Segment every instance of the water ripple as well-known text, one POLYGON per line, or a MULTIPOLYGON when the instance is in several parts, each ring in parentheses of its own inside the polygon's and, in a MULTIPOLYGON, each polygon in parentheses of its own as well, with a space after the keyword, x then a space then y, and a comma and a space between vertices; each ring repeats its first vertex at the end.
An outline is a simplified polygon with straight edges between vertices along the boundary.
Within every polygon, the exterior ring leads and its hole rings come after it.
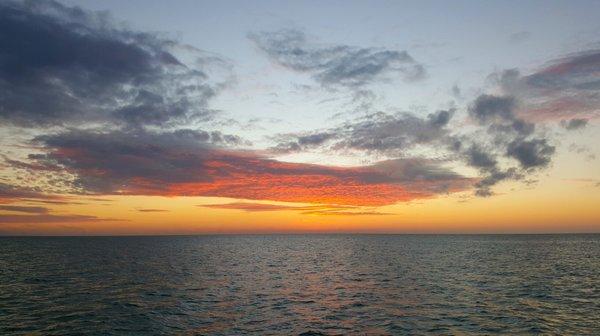
POLYGON ((131 237, 63 238, 0 238, 0 335, 42 334, 47 335, 109 335, 132 334, 157 335, 171 334, 194 335, 397 335, 413 334, 458 335, 521 334, 591 335, 600 333, 600 235, 483 236, 274 235, 266 236, 131 237))

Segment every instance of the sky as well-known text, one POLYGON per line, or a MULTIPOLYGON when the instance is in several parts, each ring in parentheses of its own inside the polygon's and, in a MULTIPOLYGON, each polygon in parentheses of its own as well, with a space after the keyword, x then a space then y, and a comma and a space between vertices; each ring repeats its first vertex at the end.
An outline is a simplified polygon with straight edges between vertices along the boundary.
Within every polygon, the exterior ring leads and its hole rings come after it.
POLYGON ((600 232, 600 41, 600 1, 401 1, 87 1, 7 1, 0 2, 0 235, 102 235, 268 233, 530 233, 600 232))

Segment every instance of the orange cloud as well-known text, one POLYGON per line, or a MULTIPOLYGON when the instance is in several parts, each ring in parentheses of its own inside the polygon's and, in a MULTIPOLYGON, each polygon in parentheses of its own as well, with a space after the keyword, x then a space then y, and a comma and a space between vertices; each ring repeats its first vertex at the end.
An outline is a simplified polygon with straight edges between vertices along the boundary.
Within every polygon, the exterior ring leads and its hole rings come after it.
POLYGON ((427 180, 401 181, 377 170, 378 166, 340 168, 307 164, 279 162, 274 160, 252 158, 252 166, 246 169, 230 166, 228 160, 215 160, 207 162, 207 166, 218 169, 209 182, 198 182, 172 183, 157 189, 154 181, 135 179, 134 183, 121 190, 122 194, 142 195, 195 196, 208 196, 306 203, 335 204, 361 206, 381 206, 415 199, 432 197, 440 193, 461 191, 469 187, 472 180, 456 176, 449 176, 443 179, 427 180))
POLYGON ((438 161, 416 158, 408 158, 384 161, 369 166, 351 167, 342 167, 277 161, 251 152, 230 151, 208 147, 170 134, 143 134, 137 137, 131 137, 127 134, 93 133, 69 133, 45 140, 49 147, 48 154, 36 157, 40 167, 58 167, 76 176, 76 185, 90 194, 119 195, 202 196, 225 197, 241 199, 363 206, 380 206, 464 190, 471 187, 474 181, 445 168, 438 161))

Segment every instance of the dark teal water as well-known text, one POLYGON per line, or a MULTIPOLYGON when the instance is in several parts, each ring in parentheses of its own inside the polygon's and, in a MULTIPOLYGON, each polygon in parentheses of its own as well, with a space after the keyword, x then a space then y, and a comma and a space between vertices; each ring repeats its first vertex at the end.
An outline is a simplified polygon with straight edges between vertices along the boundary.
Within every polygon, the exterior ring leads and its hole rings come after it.
POLYGON ((174 334, 195 335, 403 335, 407 334, 462 335, 519 334, 600 335, 600 235, 476 236, 349 235, 273 235, 265 236, 125 237, 67 238, 0 238, 0 335, 38 334, 43 335, 131 335, 174 334))

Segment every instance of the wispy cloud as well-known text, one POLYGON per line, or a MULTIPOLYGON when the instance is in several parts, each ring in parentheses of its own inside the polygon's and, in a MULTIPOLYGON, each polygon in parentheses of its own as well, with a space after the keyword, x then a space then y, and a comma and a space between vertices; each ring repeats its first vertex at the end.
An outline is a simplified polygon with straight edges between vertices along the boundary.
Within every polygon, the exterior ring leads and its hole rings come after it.
POLYGON ((48 212, 48 209, 44 207, 28 206, 6 205, 0 205, 0 210, 14 212, 32 213, 39 214, 44 214, 48 212))
POLYGON ((529 120, 543 121, 566 120, 574 118, 582 119, 598 118, 600 115, 597 107, 600 103, 600 99, 597 93, 600 88, 600 50, 588 50, 569 55, 565 57, 552 61, 545 67, 528 75, 523 75, 516 69, 509 69, 491 76, 500 86, 505 93, 516 97, 523 103, 519 111, 523 117, 529 120))
POLYGON ((377 48, 356 47, 342 44, 335 45, 319 44, 310 42, 302 31, 289 29, 271 32, 252 33, 248 36, 262 50, 277 63, 292 70, 311 74, 315 80, 324 86, 362 87, 374 81, 384 79, 389 76, 399 75, 408 81, 418 80, 424 77, 425 69, 408 52, 377 48))
POLYGON ((357 206, 348 206, 332 204, 316 205, 301 206, 273 204, 242 202, 232 202, 234 203, 216 204, 200 205, 198 206, 216 209, 223 209, 238 210, 250 212, 257 212, 280 211, 284 210, 289 211, 296 211, 306 215, 324 215, 347 216, 374 215, 392 215, 392 213, 381 212, 370 210, 366 211, 357 206))
POLYGON ((86 222, 109 221, 122 221, 117 219, 100 218, 95 216, 83 215, 56 215, 50 214, 28 215, 16 215, 0 214, 0 223, 11 223, 9 224, 18 223, 34 224, 51 223, 82 223, 86 222))
POLYGON ((147 213, 165 212, 169 212, 169 210, 161 209, 143 208, 145 209, 136 209, 137 211, 147 213))

